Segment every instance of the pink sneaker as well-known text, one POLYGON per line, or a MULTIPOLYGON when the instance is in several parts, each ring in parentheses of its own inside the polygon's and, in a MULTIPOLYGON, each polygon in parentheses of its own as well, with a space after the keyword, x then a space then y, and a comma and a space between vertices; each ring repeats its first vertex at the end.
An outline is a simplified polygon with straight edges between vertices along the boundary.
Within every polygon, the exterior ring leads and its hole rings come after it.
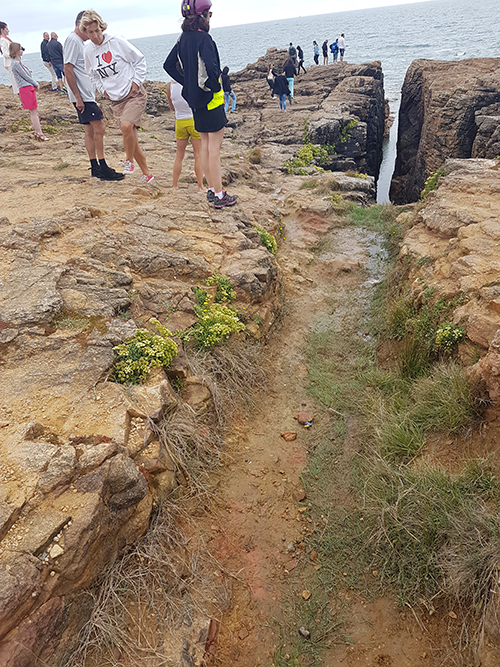
POLYGON ((124 164, 123 174, 132 174, 134 171, 134 164, 130 161, 126 160, 125 159, 124 164))
POLYGON ((141 177, 141 181, 147 184, 147 183, 151 183, 154 179, 154 176, 151 174, 148 175, 144 174, 141 177))

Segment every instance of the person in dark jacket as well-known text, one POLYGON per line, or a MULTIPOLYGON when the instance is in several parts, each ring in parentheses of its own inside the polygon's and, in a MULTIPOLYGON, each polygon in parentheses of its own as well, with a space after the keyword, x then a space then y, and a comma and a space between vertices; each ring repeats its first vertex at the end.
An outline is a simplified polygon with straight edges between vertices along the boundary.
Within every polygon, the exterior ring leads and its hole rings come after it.
POLYGON ((285 75, 282 74, 275 77, 273 87, 273 98, 276 94, 279 99, 280 109, 286 112, 286 100, 290 95, 290 91, 287 79, 285 75))
POLYGON ((200 133, 202 150, 202 160, 203 170, 208 183, 207 201, 214 203, 214 207, 218 209, 236 204, 237 197, 228 195, 222 188, 220 152, 227 120, 224 108, 224 95, 220 79, 221 72, 219 54, 215 43, 209 34, 212 1, 208 0, 183 0, 181 10, 184 20, 182 24, 182 34, 165 60, 163 67, 168 74, 182 85, 182 96, 192 109, 196 130, 200 133))
POLYGON ((287 80, 288 85, 290 92, 288 98, 290 105, 294 96, 294 87, 295 65, 290 57, 283 65, 283 72, 287 80))
POLYGON ((294 46, 293 47, 293 43, 290 43, 289 46, 288 51, 289 55, 293 62, 296 67, 297 57, 297 52, 294 46))
POLYGON ((48 53, 50 57, 50 61, 57 77, 57 87, 59 91, 64 92, 63 87, 64 64, 63 47, 58 40, 58 36, 55 32, 51 32, 51 39, 47 46, 48 53))
POLYGON ((328 40, 325 40, 322 45, 323 61, 323 65, 328 65, 328 40))
POLYGON ((297 76, 300 74, 300 69, 302 68, 305 74, 307 72, 306 71, 303 65, 304 57, 303 50, 298 44, 297 48, 298 60, 298 64, 296 72, 297 76))
POLYGON ((332 53, 334 63, 337 62, 338 58, 339 50, 338 39, 337 39, 330 45, 330 49, 332 53))
POLYGON ((224 108, 226 115, 228 111, 230 98, 232 99, 231 112, 236 114, 236 96, 234 92, 231 87, 231 83, 229 75, 229 69, 226 65, 222 71, 221 78, 222 87, 224 92, 224 96, 225 104, 224 108))
POLYGON ((52 88, 53 91, 57 91, 57 78, 53 68, 50 61, 50 55, 48 49, 48 45, 50 38, 48 32, 43 32, 43 39, 41 43, 40 48, 42 59, 44 66, 46 66, 49 71, 51 76, 52 88))

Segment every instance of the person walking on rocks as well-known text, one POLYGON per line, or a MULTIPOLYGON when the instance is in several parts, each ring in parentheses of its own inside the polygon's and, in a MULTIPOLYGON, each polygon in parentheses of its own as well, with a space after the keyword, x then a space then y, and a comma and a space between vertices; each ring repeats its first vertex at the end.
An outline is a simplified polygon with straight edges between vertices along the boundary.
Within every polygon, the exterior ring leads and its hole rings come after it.
POLYGON ((201 137, 203 171, 208 182, 207 201, 213 203, 216 209, 232 206, 237 203, 237 197, 229 195, 222 187, 220 152, 227 120, 224 108, 224 93, 221 82, 220 58, 216 44, 209 34, 212 2, 208 0, 182 0, 181 11, 183 18, 182 33, 166 59, 163 66, 168 75, 182 85, 182 95, 193 111, 195 126, 201 137))
POLYGON ((295 67, 297 66, 297 51, 294 46, 292 42, 290 42, 288 50, 289 55, 292 60, 295 67))
POLYGON ((64 68, 68 89, 69 99, 77 111, 79 123, 85 128, 85 144, 91 167, 91 176, 106 181, 115 181, 125 179, 124 175, 117 172, 107 165, 104 155, 104 133, 103 114, 95 100, 94 87, 85 69, 84 46, 88 37, 80 28, 80 22, 84 13, 82 10, 77 16, 75 22, 75 29, 67 38, 64 45, 64 68))
POLYGON ((313 41, 313 56, 315 64, 318 65, 319 63, 319 55, 320 51, 319 50, 319 46, 316 41, 313 41))
POLYGON ((50 38, 48 32, 43 32, 43 39, 41 43, 40 48, 43 63, 47 68, 51 76, 52 91, 57 91, 57 78, 54 70, 51 64, 50 59, 50 55, 48 49, 48 45, 50 38))
POLYGON ((138 49, 122 37, 112 36, 105 32, 107 25, 95 10, 88 10, 83 13, 80 23, 80 29, 90 39, 84 48, 85 66, 86 70, 97 89, 111 101, 112 110, 121 130, 126 157, 123 172, 126 176, 134 173, 134 160, 142 171, 141 182, 151 183, 154 179, 138 140, 138 129, 141 125, 141 118, 146 107, 147 95, 143 85, 146 74, 146 59, 138 49))
POLYGON ((336 63, 338 59, 339 49, 338 43, 338 39, 337 39, 330 45, 330 49, 332 53, 333 58, 333 62, 336 63))
POLYGON ((266 77, 266 79, 271 90, 271 95, 272 93, 275 75, 274 74, 273 65, 269 63, 268 71, 266 77))
POLYGON ((12 60, 11 69, 21 101, 23 109, 29 110, 31 123, 37 140, 45 142, 49 140, 43 133, 37 107, 36 90, 39 86, 38 82, 33 78, 31 71, 20 61, 24 50, 19 43, 11 42, 9 46, 9 56, 12 60))
POLYGON ((283 70, 284 74, 287 80, 288 86, 290 91, 288 98, 290 105, 292 104, 292 99, 294 96, 294 78, 296 71, 294 64, 291 57, 284 63, 283 70))
POLYGON ((226 115, 229 108, 229 103, 230 99, 232 100, 231 109, 231 113, 236 113, 236 96, 234 92, 231 87, 231 83, 229 75, 229 69, 226 65, 222 71, 221 77, 221 81, 224 93, 224 97, 225 103, 224 108, 226 115))
POLYGON ((290 95, 290 91, 287 78, 282 74, 275 77, 273 88, 273 95, 271 96, 277 95, 279 99, 280 109, 286 112, 286 102, 290 95))
POLYGON ((297 49, 298 59, 298 63, 296 72, 297 76, 300 74, 301 67, 305 74, 307 72, 306 71, 303 65, 304 58, 304 54, 302 49, 298 44, 297 49))
POLYGON ((0 55, 3 56, 3 62, 4 68, 8 71, 11 81, 12 89, 14 94, 17 95, 19 91, 14 77, 12 73, 12 60, 9 54, 10 45, 12 41, 9 36, 9 30, 7 24, 4 22, 0 22, 0 55))
POLYGON ((340 62, 343 62, 344 58, 345 48, 345 36, 343 32, 338 40, 338 44, 340 56, 340 62))
POLYGON ((64 63, 63 48, 58 39, 58 34, 52 31, 50 41, 48 42, 47 49, 50 58, 50 62, 53 68, 57 78, 57 90, 61 92, 66 92, 63 82, 64 70, 64 63))
POLYGON ((323 65, 328 65, 328 40, 325 40, 322 45, 323 61, 323 65))
POLYGON ((182 96, 182 87, 177 81, 167 82, 166 93, 169 106, 175 113, 176 121, 175 125, 176 153, 173 169, 173 182, 172 186, 174 189, 178 187, 178 182, 181 171, 186 148, 190 139, 193 148, 194 160, 194 167, 199 193, 204 193, 203 182, 203 174, 201 160, 201 139, 200 135, 195 128, 192 110, 186 101, 182 96))

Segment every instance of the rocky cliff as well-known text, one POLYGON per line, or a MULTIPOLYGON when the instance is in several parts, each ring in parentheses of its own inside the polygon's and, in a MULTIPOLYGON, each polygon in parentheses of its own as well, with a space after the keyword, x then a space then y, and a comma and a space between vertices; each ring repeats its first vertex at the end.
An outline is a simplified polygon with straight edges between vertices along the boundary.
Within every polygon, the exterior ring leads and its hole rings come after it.
POLYGON ((475 361, 474 372, 484 380, 487 390, 497 409, 500 398, 500 357, 499 348, 500 314, 500 227, 498 217, 500 206, 500 172, 498 160, 469 159, 469 160, 446 160, 444 167, 445 174, 440 180, 437 189, 429 193, 423 206, 415 213, 401 249, 401 255, 410 266, 410 278, 413 297, 418 301, 431 292, 433 301, 441 297, 448 300, 457 299, 451 319, 456 324, 460 324, 466 332, 468 342, 460 346, 460 353, 466 366, 475 361))
POLYGON ((243 107, 246 112, 244 122, 231 115, 231 122, 240 140, 265 142, 269 146, 293 148, 302 146, 305 131, 313 143, 335 145, 335 153, 325 168, 335 171, 354 170, 369 174, 377 179, 382 159, 382 148, 385 124, 385 105, 382 68, 380 62, 357 65, 349 64, 311 67, 294 80, 294 102, 285 115, 269 105, 270 90, 266 79, 269 63, 279 72, 287 57, 287 52, 272 48, 254 64, 231 76, 232 84, 238 99, 238 108, 243 107))
POLYGON ((427 178, 450 158, 493 158, 500 154, 500 133, 499 129, 500 107, 500 59, 469 59, 456 62, 447 62, 423 60, 415 60, 408 70, 403 86, 398 129, 397 158, 390 193, 391 202, 399 204, 418 201, 427 178))
MULTIPOLYGON (((197 191, 190 152, 186 156, 179 190, 170 188, 175 147, 173 114, 165 109, 162 85, 149 83, 150 100, 139 139, 156 179, 147 187, 134 175, 116 184, 90 178, 83 134, 68 100, 42 87, 38 95, 40 116, 51 141, 42 145, 34 141, 26 116, 10 89, 0 87, 2 153, 0 161, 0 523, 0 664, 6 667, 31 667, 38 658, 56 667, 67 646, 72 644, 91 610, 90 597, 73 605, 76 595, 147 529, 154 499, 172 492, 179 483, 179 469, 157 434, 167 414, 171 420, 183 405, 199 416, 209 415, 213 401, 206 383, 194 373, 180 346, 170 378, 161 369, 142 387, 125 387, 110 380, 115 347, 155 316, 173 331, 191 326, 196 321, 194 288, 215 272, 228 276, 236 292, 235 306, 247 326, 245 336, 261 337, 273 324, 279 300, 281 271, 274 257, 262 243, 259 229, 282 236, 284 213, 326 225, 333 212, 330 187, 354 201, 374 202, 374 179, 312 171, 319 192, 299 190, 304 179, 280 171, 293 148, 279 142, 289 134, 301 144, 304 120, 318 112, 329 93, 331 77, 346 78, 319 67, 314 86, 322 92, 280 116, 276 101, 268 95, 245 101, 242 75, 234 79, 240 106, 227 129, 222 154, 224 181, 240 198, 236 208, 216 212, 197 191), (261 141, 257 158, 248 151, 261 141), (182 378, 175 392, 169 379, 182 378)), ((105 140, 107 162, 116 167, 123 154, 121 136, 112 119, 107 102, 103 101, 107 129, 105 140)), ((358 117, 361 95, 354 94, 342 109, 346 118, 358 117)), ((300 274, 300 256, 285 259, 284 269, 300 274)), ((379 95, 382 79, 374 79, 379 95)))

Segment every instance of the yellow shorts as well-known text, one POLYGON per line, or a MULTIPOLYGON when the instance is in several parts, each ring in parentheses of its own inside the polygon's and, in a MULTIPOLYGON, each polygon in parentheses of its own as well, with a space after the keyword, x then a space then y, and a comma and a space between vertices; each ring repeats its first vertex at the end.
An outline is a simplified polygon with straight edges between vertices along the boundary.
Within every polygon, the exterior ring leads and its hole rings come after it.
POLYGON ((200 134, 195 130, 194 118, 188 119, 177 119, 175 126, 175 135, 176 139, 189 139, 190 136, 193 139, 201 139, 200 134))

